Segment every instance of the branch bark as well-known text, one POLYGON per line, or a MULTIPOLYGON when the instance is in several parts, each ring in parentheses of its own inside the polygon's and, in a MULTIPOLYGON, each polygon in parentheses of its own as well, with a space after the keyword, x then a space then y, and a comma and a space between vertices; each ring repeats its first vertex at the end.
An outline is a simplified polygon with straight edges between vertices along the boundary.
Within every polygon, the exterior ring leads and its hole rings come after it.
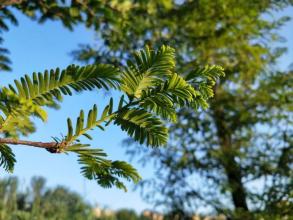
POLYGON ((0 9, 1 9, 8 6, 15 4, 19 4, 24 0, 0 0, 0 9))
POLYGON ((51 142, 38 142, 32 141, 20 140, 9 138, 0 138, 0 145, 1 143, 4 144, 21 145, 31 146, 34 147, 43 148, 47 150, 52 153, 60 153, 59 148, 62 144, 63 143, 51 142))

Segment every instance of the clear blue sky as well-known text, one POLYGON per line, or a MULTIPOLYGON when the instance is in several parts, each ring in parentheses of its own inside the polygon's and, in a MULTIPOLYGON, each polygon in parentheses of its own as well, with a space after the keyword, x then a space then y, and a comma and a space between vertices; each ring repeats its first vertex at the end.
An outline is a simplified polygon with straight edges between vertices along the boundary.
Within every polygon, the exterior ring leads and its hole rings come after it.
MULTIPOLYGON (((30 74, 35 71, 42 71, 49 68, 56 67, 65 67, 73 62, 72 58, 68 55, 80 43, 94 43, 94 33, 81 26, 77 27, 73 33, 63 28, 59 22, 47 22, 43 25, 39 25, 23 16, 17 15, 20 25, 17 27, 12 27, 10 31, 4 34, 5 41, 4 45, 10 50, 13 63, 13 71, 10 73, 1 73, 1 85, 6 84, 26 73, 30 74)), ((28 184, 32 176, 44 176, 47 180, 47 186, 64 185, 75 191, 79 192, 85 198, 93 204, 97 203, 108 206, 114 209, 123 207, 132 208, 140 211, 151 206, 143 202, 139 195, 139 192, 133 192, 130 185, 127 193, 120 190, 112 189, 104 189, 98 186, 93 182, 85 180, 79 173, 79 166, 74 156, 70 155, 55 155, 39 149, 32 149, 28 147, 23 147, 17 146, 13 147, 18 161, 16 165, 14 175, 18 176, 23 184, 23 189, 28 184)), ((76 118, 80 109, 89 109, 95 102, 99 106, 103 107, 108 99, 104 94, 92 93, 84 93, 78 96, 70 97, 65 97, 61 110, 57 111, 53 110, 49 110, 49 121, 45 124, 36 120, 38 131, 29 138, 33 140, 50 141, 52 136, 58 136, 62 133, 66 132, 66 117, 76 118)), ((124 149, 121 148, 121 142, 126 135, 120 131, 118 127, 110 127, 106 132, 96 131, 92 133, 94 137, 93 146, 101 147, 106 151, 111 159, 129 160, 124 153, 124 149)), ((278 65, 281 69, 287 69, 290 63, 293 63, 293 22, 291 21, 280 32, 289 40, 284 44, 289 47, 289 51, 280 61, 278 65)), ((143 168, 134 163, 138 169, 143 178, 151 175, 152 171, 151 167, 143 168)), ((283 14, 293 14, 292 7, 283 14)), ((1 170, 0 177, 9 176, 1 170)))
MULTIPOLYGON (((74 32, 67 31, 59 22, 47 22, 43 25, 38 24, 21 15, 17 15, 20 23, 18 27, 12 27, 10 31, 4 34, 5 42, 4 46, 10 49, 13 65, 13 71, 9 73, 1 73, 1 86, 10 82, 26 73, 30 74, 35 71, 42 71, 46 69, 58 67, 63 68, 70 64, 74 63, 72 58, 69 54, 80 43, 94 43, 94 33, 81 26, 77 27, 74 32)), ((133 192, 131 183, 127 193, 121 190, 113 189, 104 189, 100 187, 93 181, 88 181, 80 175, 80 168, 74 155, 61 155, 51 154, 44 150, 40 149, 33 149, 29 147, 15 146, 13 149, 17 157, 17 161, 13 175, 18 176, 25 185, 29 184, 31 176, 44 176, 47 180, 47 186, 64 185, 75 191, 79 192, 84 197, 93 204, 98 203, 102 205, 106 205, 114 209, 122 207, 132 208, 139 211, 151 206, 144 203, 140 197, 138 192, 133 192)), ((37 132, 29 137, 30 140, 51 141, 51 136, 60 136, 61 133, 66 133, 67 129, 66 119, 70 116, 73 120, 78 116, 80 109, 89 110, 95 104, 103 108, 110 99, 102 92, 86 92, 79 95, 71 97, 65 97, 61 110, 49 110, 49 120, 45 124, 36 119, 37 128, 37 132)), ((124 155, 125 150, 121 147, 121 142, 126 136, 118 127, 112 126, 104 132, 96 130, 92 133, 94 137, 94 141, 89 142, 94 146, 103 148, 108 155, 110 159, 128 160, 128 157, 124 155)), ((139 168, 142 178, 150 174, 151 169, 139 168)), ((0 176, 10 176, 1 170, 0 176)), ((133 164, 138 168, 138 164, 133 164)))

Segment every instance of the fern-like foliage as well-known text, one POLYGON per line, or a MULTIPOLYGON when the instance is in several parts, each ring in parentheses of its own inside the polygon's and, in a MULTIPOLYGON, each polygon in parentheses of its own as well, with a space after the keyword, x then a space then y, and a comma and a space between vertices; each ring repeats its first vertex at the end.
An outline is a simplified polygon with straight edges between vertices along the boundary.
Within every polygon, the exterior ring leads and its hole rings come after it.
MULTIPOLYGON (((85 67, 71 66, 62 71, 58 69, 34 74, 30 78, 27 74, 19 80, 15 80, 14 84, 2 88, 0 94, 0 133, 7 137, 16 137, 20 134, 30 134, 35 128, 29 116, 35 115, 44 121, 48 118, 43 107, 57 107, 64 95, 71 95, 75 92, 97 89, 116 89, 123 93, 116 106, 112 97, 107 105, 99 112, 96 104, 86 113, 82 109, 76 120, 67 119, 67 134, 61 138, 54 138, 53 149, 47 149, 51 152, 64 153, 75 153, 78 157, 78 161, 81 165, 81 172, 86 178, 94 180, 103 187, 110 187, 114 186, 126 190, 123 179, 135 182, 139 181, 140 177, 135 168, 123 161, 113 161, 109 160, 103 150, 95 148, 83 143, 79 137, 83 136, 91 140, 93 139, 88 132, 93 129, 98 128, 104 131, 110 123, 118 126, 137 142, 153 147, 158 147, 166 144, 168 140, 168 130, 165 122, 176 121, 176 110, 183 107, 206 107, 208 98, 212 97, 212 87, 223 73, 222 69, 218 66, 199 68, 187 74, 179 74, 175 72, 175 52, 173 48, 164 45, 160 49, 154 50, 148 47, 134 54, 133 58, 128 61, 126 66, 119 69, 110 65, 90 65, 85 67)), ((3 145, 2 164, 7 170, 12 167, 14 156, 6 145, 3 145)))
POLYGON ((129 136, 130 136, 141 144, 146 143, 146 145, 155 147, 160 146, 166 144, 168 136, 168 130, 160 119, 154 116, 154 115, 143 109, 135 108, 130 109, 125 109, 119 113, 115 119, 115 124, 120 125, 121 129, 127 132, 129 136))
POLYGON ((141 106, 151 111, 165 119, 173 121, 176 121, 176 107, 182 107, 186 105, 190 105, 194 100, 194 99, 201 94, 197 91, 180 76, 178 74, 174 73, 170 78, 163 83, 159 84, 156 88, 152 88, 144 91, 142 93, 140 105, 141 106))
POLYGON ((199 67, 191 71, 185 76, 185 80, 187 80, 200 94, 197 99, 195 99, 194 105, 196 108, 199 107, 208 108, 208 105, 207 100, 212 97, 213 97, 214 93, 213 91, 213 87, 218 79, 225 76, 223 68, 220 66, 215 65, 211 66, 199 67))
POLYGON ((38 105, 46 105, 50 106, 55 104, 55 100, 62 101, 62 95, 72 95, 72 90, 78 92, 86 90, 92 90, 95 88, 106 88, 104 89, 114 88, 118 86, 119 80, 118 69, 110 65, 98 64, 100 65, 89 65, 85 67, 81 67, 73 65, 68 67, 62 71, 58 68, 55 70, 46 71, 43 73, 33 73, 33 77, 26 75, 19 80, 14 80, 15 86, 9 85, 10 89, 21 98, 28 100, 31 100, 38 105))
POLYGON ((72 143, 79 140, 77 139, 82 135, 88 138, 88 139, 92 139, 92 137, 88 134, 87 133, 88 131, 97 127, 103 130, 104 130, 104 128, 101 124, 109 120, 115 116, 115 114, 112 114, 113 103, 113 99, 111 99, 109 105, 106 106, 103 111, 100 118, 98 119, 97 120, 98 114, 98 110, 96 105, 94 105, 92 109, 88 112, 87 118, 86 122, 85 120, 84 111, 82 110, 81 109, 80 114, 77 119, 75 129, 73 128, 72 121, 69 117, 67 120, 68 130, 68 132, 64 141, 65 141, 67 145, 72 143))
POLYGON ((0 166, 2 166, 6 171, 11 172, 13 171, 15 162, 16 162, 14 153, 13 153, 11 148, 5 144, 0 144, 0 166))
POLYGON ((14 81, 14 86, 12 85, 2 88, 0 99, 0 109, 5 115, 7 119, 0 128, 1 131, 11 136, 18 136, 18 133, 25 135, 29 133, 32 123, 29 118, 32 115, 40 117, 44 122, 47 118, 46 110, 45 112, 41 106, 58 107, 58 102, 62 101, 63 95, 72 95, 73 92, 80 92, 85 90, 102 89, 117 88, 119 85, 119 70, 111 65, 99 64, 101 65, 90 65, 83 67, 72 65, 61 71, 59 68, 41 73, 33 73, 32 77, 26 75, 19 80, 14 81), (12 122, 15 117, 21 118, 22 121, 27 121, 28 123, 21 129, 12 122), (13 125, 15 129, 10 130, 13 125))
POLYGON ((9 30, 7 22, 9 22, 15 25, 18 23, 15 16, 13 15, 11 11, 5 8, 1 8, 0 12, 0 72, 3 71, 10 71, 11 69, 11 62, 8 56, 9 52, 8 49, 7 49, 3 47, 2 46, 4 40, 2 36, 1 35, 4 32, 9 30))
POLYGON ((164 81, 167 76, 171 76, 174 70, 175 64, 175 50, 172 48, 167 46, 163 46, 157 51, 152 50, 148 47, 144 47, 146 48, 134 54, 134 62, 130 59, 127 63, 128 65, 123 73, 122 78, 122 82, 121 89, 128 95, 130 99, 135 98, 140 98, 142 91, 148 88, 154 87, 160 83, 164 81))
POLYGON ((106 159, 107 155, 102 149, 97 149, 89 148, 88 145, 77 144, 71 146, 66 149, 67 152, 73 152, 78 154, 78 161, 82 164, 81 173, 88 179, 97 181, 97 183, 103 187, 109 188, 115 185, 117 188, 127 190, 124 184, 120 179, 122 178, 137 183, 140 179, 140 177, 136 170, 132 166, 127 163, 123 161, 113 161, 106 159))

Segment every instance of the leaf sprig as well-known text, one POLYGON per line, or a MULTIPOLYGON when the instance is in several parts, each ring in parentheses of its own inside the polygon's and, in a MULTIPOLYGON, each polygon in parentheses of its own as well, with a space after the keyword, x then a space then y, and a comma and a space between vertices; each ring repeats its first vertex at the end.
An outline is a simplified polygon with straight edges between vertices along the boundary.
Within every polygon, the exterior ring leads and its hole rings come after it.
MULTIPOLYGON (((97 104, 86 113, 82 109, 74 124, 70 118, 67 119, 67 134, 62 138, 54 138, 55 153, 75 153, 78 157, 78 161, 81 165, 81 173, 88 179, 96 180, 98 184, 104 187, 110 187, 114 186, 127 190, 122 180, 123 179, 135 182, 139 181, 140 177, 135 168, 123 161, 110 161, 102 149, 94 148, 87 144, 81 143, 80 137, 84 136, 89 139, 93 139, 88 132, 96 128, 103 130, 111 123, 118 126, 137 142, 153 147, 158 147, 166 144, 168 140, 168 130, 165 122, 176 121, 176 113, 179 107, 206 107, 207 101, 214 94, 212 89, 218 78, 224 75, 222 68, 215 66, 196 69, 187 74, 178 74, 175 70, 175 49, 163 45, 160 49, 154 50, 148 47, 134 54, 133 58, 128 61, 126 67, 119 69, 113 66, 101 64, 82 67, 72 65, 62 71, 58 69, 39 73, 34 73, 32 77, 26 75, 19 80, 15 80, 14 86, 2 87, 0 94, 0 109, 2 113, 0 119, 0 133, 10 137, 16 137, 20 134, 27 134, 33 131, 34 127, 30 118, 33 114, 45 121, 47 116, 44 106, 57 107, 62 100, 63 96, 86 90, 101 89, 118 89, 122 95, 115 110, 113 97, 99 115, 97 104)), ((0 149, 1 156, 0 163, 6 170, 11 170, 15 161, 13 153, 7 145, 3 144, 0 149)))

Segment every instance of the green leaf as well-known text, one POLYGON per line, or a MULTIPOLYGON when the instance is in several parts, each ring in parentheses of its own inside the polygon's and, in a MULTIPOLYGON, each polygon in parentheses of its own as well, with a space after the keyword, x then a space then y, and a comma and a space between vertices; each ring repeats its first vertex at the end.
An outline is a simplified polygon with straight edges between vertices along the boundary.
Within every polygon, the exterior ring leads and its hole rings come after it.
POLYGON ((73 135, 73 131, 72 122, 70 118, 68 118, 67 121, 68 128, 68 132, 66 138, 70 140, 71 139, 73 135))
POLYGON ((69 12, 72 17, 78 17, 80 12, 79 13, 79 9, 75 7, 70 7, 69 12))
POLYGON ((119 102, 118 106, 118 110, 119 110, 123 107, 124 101, 124 95, 122 95, 119 102))

